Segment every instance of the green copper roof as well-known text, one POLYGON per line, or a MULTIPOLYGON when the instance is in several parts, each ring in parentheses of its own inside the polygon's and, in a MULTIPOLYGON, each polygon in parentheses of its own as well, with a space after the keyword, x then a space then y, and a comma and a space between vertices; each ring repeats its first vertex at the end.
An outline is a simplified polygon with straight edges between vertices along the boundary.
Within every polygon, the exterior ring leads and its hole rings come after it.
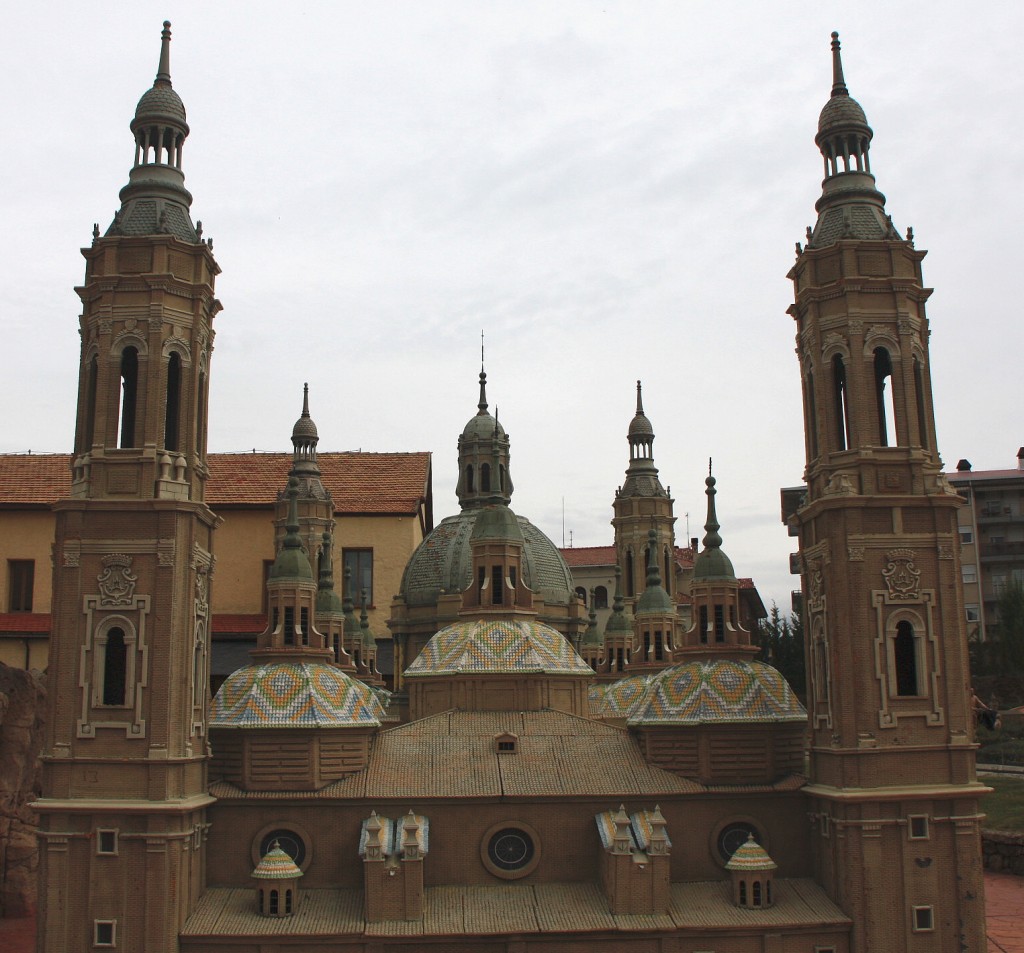
POLYGON ((634 622, 632 614, 624 608, 624 602, 621 592, 621 567, 615 566, 616 585, 612 613, 605 624, 605 636, 611 633, 632 633, 634 622))
POLYGON ((731 561, 721 548, 722 538, 719 533, 720 525, 717 520, 715 504, 715 479, 710 473, 706 480, 708 503, 707 520, 705 524, 706 533, 702 542, 704 547, 694 561, 694 580, 735 580, 735 573, 731 561))
POLYGON ((306 553, 303 548, 299 534, 298 512, 297 508, 298 482, 293 476, 289 481, 288 493, 289 503, 286 526, 286 533, 281 550, 277 554, 269 575, 270 581, 292 580, 314 582, 312 569, 306 553))
POLYGON ((471 541, 494 540, 510 540, 522 543, 524 538, 516 517, 509 507, 503 504, 492 504, 481 510, 476 520, 470 537, 471 541))
POLYGON ((653 529, 648 532, 648 561, 646 583, 646 588, 637 601, 636 610, 636 615, 675 613, 676 608, 671 598, 662 585, 658 564, 657 541, 657 534, 653 529))

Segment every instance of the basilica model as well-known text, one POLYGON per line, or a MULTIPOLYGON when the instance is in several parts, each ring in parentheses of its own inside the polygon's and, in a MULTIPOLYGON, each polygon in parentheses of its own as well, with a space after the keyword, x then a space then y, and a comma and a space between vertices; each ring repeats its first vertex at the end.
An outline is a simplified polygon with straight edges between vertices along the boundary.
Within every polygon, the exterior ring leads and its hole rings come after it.
POLYGON ((131 121, 136 159, 112 224, 84 250, 81 372, 71 494, 56 505, 50 695, 40 833, 39 950, 45 953, 199 951, 672 951, 676 953, 956 953, 985 950, 978 799, 985 789, 975 779, 953 495, 942 477, 935 443, 920 251, 893 230, 867 161, 872 131, 846 87, 834 36, 832 93, 818 120, 826 173, 816 223, 792 270, 806 437, 806 491, 790 497, 789 522, 799 532, 810 656, 807 710, 777 671, 759 662, 739 612, 739 583, 724 548, 714 476, 708 474, 705 537, 694 562, 689 619, 678 616, 672 571, 671 501, 658 480, 638 393, 629 474, 615 501, 616 541, 626 568, 607 627, 587 623, 563 558, 534 525, 513 513, 508 434, 489 412, 482 373, 478 408, 459 438, 459 514, 441 522, 411 557, 391 618, 401 672, 392 695, 381 688, 368 630, 333 592, 335 521, 316 463, 317 432, 306 404, 293 434, 295 457, 276 520, 277 555, 267 579, 268 624, 249 660, 209 698, 209 611, 217 520, 203 501, 217 263, 192 218, 181 163, 188 125, 169 73, 170 24, 165 24, 157 76, 131 121))

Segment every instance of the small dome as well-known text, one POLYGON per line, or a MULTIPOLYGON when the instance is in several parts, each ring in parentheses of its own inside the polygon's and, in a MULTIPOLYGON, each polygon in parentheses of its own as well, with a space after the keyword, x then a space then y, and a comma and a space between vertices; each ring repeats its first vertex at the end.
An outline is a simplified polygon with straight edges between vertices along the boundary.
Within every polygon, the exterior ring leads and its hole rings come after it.
POLYGON ((470 439, 493 438, 496 427, 499 438, 505 438, 506 434, 502 425, 487 411, 474 415, 467 423, 462 433, 462 439, 470 439))
POLYGON ((728 556, 717 546, 703 549, 694 560, 693 580, 736 579, 733 566, 728 556))
MULTIPOLYGON (((441 593, 462 593, 472 582, 471 535, 476 521, 486 509, 466 509, 441 521, 418 546, 406 565, 400 588, 400 594, 409 606, 435 606, 441 593)), ((522 570, 524 583, 548 604, 570 605, 574 595, 572 576, 564 559, 552 541, 524 517, 515 516, 524 539, 522 570)))
POLYGON ((776 723, 806 721, 807 714, 792 689, 780 673, 764 663, 727 660, 705 660, 682 664, 668 669, 653 677, 645 698, 635 706, 629 721, 630 725, 697 725, 731 723, 776 723))
POLYGON ((496 504, 488 506, 479 512, 470 537, 471 541, 486 540, 512 540, 524 542, 524 537, 517 520, 516 516, 508 506, 496 504))
POLYGON ((169 83, 157 83, 143 94, 136 107, 134 123, 171 120, 181 125, 186 125, 186 115, 185 108, 181 99, 169 83))
POLYGON ((531 619, 461 621, 447 626, 432 637, 420 654, 405 672, 406 677, 462 674, 501 674, 516 673, 592 675, 592 670, 560 633, 552 627, 531 619))
POLYGON ((634 417, 629 426, 628 433, 628 437, 650 436, 654 435, 653 427, 650 421, 643 412, 639 412, 634 417))
POLYGON ((853 125, 868 128, 867 120, 864 111, 858 102, 848 95, 833 95, 822 109, 819 117, 818 128, 819 135, 831 131, 837 127, 853 125))
POLYGON ((303 876, 303 872, 295 863, 291 856, 282 849, 276 840, 271 848, 252 872, 251 877, 258 879, 276 880, 293 879, 303 876))
POLYGON ((313 581, 313 574, 309 559, 301 548, 284 546, 279 552, 270 571, 269 580, 286 580, 313 581))
POLYGON ((676 612, 676 607, 666 590, 659 584, 654 586, 648 585, 638 599, 635 612, 637 616, 645 614, 670 614, 676 612))
POLYGON ((761 845, 757 843, 751 833, 746 842, 736 849, 726 866, 729 871, 764 871, 777 869, 777 865, 770 857, 761 845))
POLYGON ((303 414, 296 422, 293 428, 292 435, 293 442, 314 441, 318 441, 318 432, 315 424, 311 417, 307 414, 303 414))
POLYGON ((600 696, 591 689, 590 700, 592 717, 600 719, 627 718, 631 715, 635 706, 643 701, 654 676, 649 674, 634 674, 602 687, 600 696))
POLYGON ((225 680, 211 703, 209 724, 214 728, 373 727, 379 725, 384 712, 377 694, 368 686, 329 664, 305 661, 289 663, 281 662, 249 665, 234 672, 225 680))

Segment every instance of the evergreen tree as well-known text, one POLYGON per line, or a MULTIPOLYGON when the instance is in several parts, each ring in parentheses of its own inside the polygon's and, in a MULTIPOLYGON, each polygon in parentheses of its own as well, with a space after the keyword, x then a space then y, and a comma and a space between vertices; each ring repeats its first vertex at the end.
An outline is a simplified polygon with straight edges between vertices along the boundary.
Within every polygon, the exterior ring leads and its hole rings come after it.
POLYGON ((760 626, 760 651, 758 659, 772 666, 780 672, 801 699, 805 699, 806 687, 803 623, 799 612, 785 617, 773 601, 767 620, 763 621, 760 626))

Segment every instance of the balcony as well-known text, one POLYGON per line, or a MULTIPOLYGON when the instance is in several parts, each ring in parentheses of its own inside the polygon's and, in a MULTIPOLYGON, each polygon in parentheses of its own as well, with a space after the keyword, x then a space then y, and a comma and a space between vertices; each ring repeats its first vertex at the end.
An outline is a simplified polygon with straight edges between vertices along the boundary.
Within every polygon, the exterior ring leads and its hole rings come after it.
POLYGON ((1013 560, 1024 559, 1024 541, 985 542, 981 541, 978 547, 982 562, 992 562, 1002 560, 1013 560))

